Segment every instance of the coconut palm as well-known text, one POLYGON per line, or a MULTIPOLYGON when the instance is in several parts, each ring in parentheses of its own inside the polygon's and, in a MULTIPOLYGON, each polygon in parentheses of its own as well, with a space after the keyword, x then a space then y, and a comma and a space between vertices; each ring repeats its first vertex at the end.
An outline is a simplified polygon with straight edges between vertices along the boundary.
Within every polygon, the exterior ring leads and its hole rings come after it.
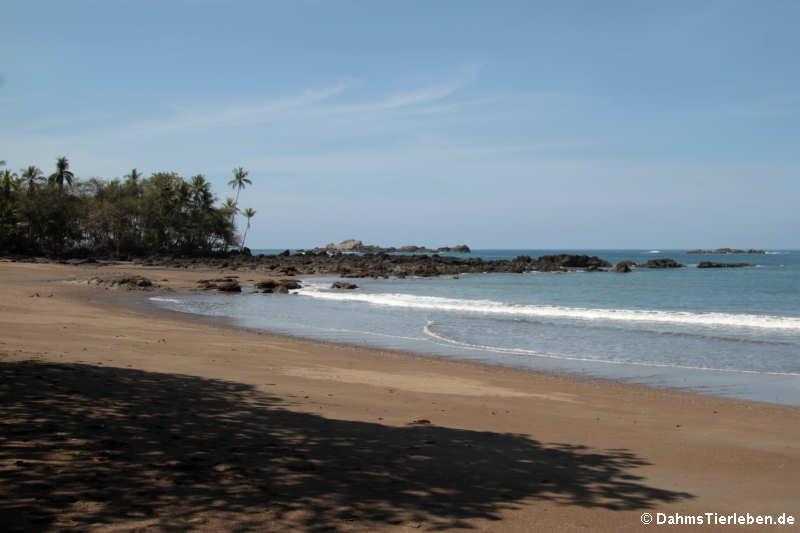
POLYGON ((32 194, 35 192, 37 183, 39 179, 43 176, 42 171, 37 167, 32 165, 25 168, 22 172, 21 176, 27 185, 28 194, 32 194))
POLYGON ((253 208, 247 208, 242 211, 242 214, 246 217, 247 221, 245 232, 243 236, 241 246, 241 250, 243 250, 245 246, 245 242, 248 230, 250 229, 250 223, 251 219, 255 216, 256 212, 253 208))
POLYGON ((16 173, 11 172, 10 170, 6 169, 0 175, 0 189, 2 192, 2 199, 5 204, 10 203, 11 197, 12 189, 15 189, 17 185, 16 181, 17 177, 16 173))
POLYGON ((243 167, 239 167, 233 170, 233 178, 228 183, 232 188, 236 189, 236 195, 234 205, 238 207, 238 202, 240 191, 246 187, 247 185, 251 185, 253 183, 247 177, 249 173, 243 167))
POLYGON ((233 198, 227 197, 221 208, 231 218, 240 211, 237 209, 235 202, 233 198))
POLYGON ((65 181, 71 188, 73 183, 74 173, 69 170, 69 160, 64 156, 57 158, 57 165, 56 172, 51 175, 49 179, 58 185, 59 191, 63 191, 65 181))
POLYGON ((133 168, 130 173, 124 176, 127 180, 129 180, 132 184, 136 185, 141 178, 142 176, 140 172, 135 168, 133 168))

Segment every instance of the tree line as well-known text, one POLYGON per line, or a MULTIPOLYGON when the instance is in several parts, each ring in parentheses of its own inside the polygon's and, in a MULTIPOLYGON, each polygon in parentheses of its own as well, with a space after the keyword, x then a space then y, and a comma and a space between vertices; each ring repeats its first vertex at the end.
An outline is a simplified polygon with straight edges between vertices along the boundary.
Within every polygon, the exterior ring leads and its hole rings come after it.
MULTIPOLYGON (((6 168, 0 171, 0 252, 13 253, 57 255, 95 254, 100 255, 143 255, 159 253, 178 253, 205 254, 228 250, 236 246, 243 249, 250 220, 255 214, 254 209, 239 210, 238 202, 241 191, 252 184, 247 171, 240 167, 235 169, 229 184, 236 192, 235 198, 227 198, 220 206, 208 180, 201 173, 186 179, 174 172, 156 172, 146 178, 135 169, 121 179, 106 180, 97 178, 81 180, 75 176, 66 157, 58 157, 54 173, 47 176, 37 167, 29 166, 17 173, 6 168), (244 236, 240 239, 236 231, 236 214, 243 214, 247 221, 244 236)), ((0 169, 6 166, 4 161, 0 161, 0 169)))

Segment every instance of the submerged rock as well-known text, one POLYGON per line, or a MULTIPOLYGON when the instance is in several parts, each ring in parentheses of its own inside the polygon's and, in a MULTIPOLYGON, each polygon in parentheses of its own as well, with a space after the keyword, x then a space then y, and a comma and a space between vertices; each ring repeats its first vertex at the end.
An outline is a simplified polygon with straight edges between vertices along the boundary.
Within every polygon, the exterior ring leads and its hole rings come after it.
POLYGON ((331 286, 332 289, 343 289, 350 290, 357 289, 359 285, 352 283, 337 281, 338 282, 334 282, 331 286))
POLYGON ((732 268, 751 267, 755 267, 755 264, 743 263, 723 263, 715 262, 706 261, 700 262, 697 266, 697 268, 732 268))

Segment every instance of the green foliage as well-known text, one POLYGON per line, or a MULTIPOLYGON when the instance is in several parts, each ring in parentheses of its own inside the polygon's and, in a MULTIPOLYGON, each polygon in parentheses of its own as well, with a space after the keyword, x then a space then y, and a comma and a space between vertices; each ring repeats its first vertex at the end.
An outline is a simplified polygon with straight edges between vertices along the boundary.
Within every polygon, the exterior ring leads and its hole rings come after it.
POLYGON ((123 179, 106 180, 95 178, 84 181, 77 179, 69 167, 68 158, 62 157, 57 160, 56 170, 46 181, 38 168, 30 166, 23 170, 20 177, 8 170, 0 171, 0 251, 54 254, 79 251, 102 254, 199 253, 226 249, 236 242, 230 206, 216 207, 210 184, 203 175, 197 175, 187 181, 175 172, 158 172, 145 179, 135 168, 123 179))

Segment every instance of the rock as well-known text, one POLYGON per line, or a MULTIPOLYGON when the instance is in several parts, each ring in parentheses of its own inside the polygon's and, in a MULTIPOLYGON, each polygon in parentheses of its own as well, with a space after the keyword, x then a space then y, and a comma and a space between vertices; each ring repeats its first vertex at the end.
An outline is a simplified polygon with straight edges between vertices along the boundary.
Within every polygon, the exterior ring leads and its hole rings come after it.
POLYGON ((223 292, 241 292, 241 287, 235 276, 228 276, 223 278, 209 279, 198 280, 197 283, 200 289, 205 290, 217 290, 223 292))
POLYGON ((289 249, 287 249, 285 250, 279 254, 278 255, 282 257, 287 257, 291 255, 291 253, 289 249))
POLYGON ((437 252, 463 253, 471 253, 471 249, 465 244, 460 244, 462 245, 458 245, 451 247, 441 247, 437 249, 437 252))
POLYGON ((755 264, 743 263, 723 263, 715 262, 706 261, 700 262, 697 266, 697 268, 732 268, 751 267, 755 267, 755 264))
POLYGON ((351 290, 359 288, 356 284, 352 283, 337 281, 338 282, 334 282, 331 286, 332 289, 342 289, 351 290))
POLYGON ((328 244, 327 247, 341 251, 354 251, 359 249, 363 247, 362 241, 354 239, 348 239, 339 243, 338 245, 328 244))
POLYGON ((273 279, 269 279, 257 283, 253 285, 263 293, 270 293, 287 294, 289 290, 300 289, 301 285, 297 280, 291 279, 283 279, 277 280, 273 279))
POLYGON ((112 275, 110 276, 104 276, 94 277, 89 280, 89 283, 98 285, 112 289, 125 288, 129 290, 148 290, 152 288, 153 284, 151 280, 145 277, 136 275, 112 275))
POLYGON ((663 269, 670 268, 681 268, 685 266, 685 265, 679 263, 672 259, 668 258, 664 258, 662 259, 654 259, 650 260, 646 263, 638 264, 637 267, 642 268, 663 269))
POLYGON ((216 287, 217 290, 221 292, 241 292, 241 287, 238 281, 234 280, 230 280, 222 283, 219 283, 216 287))
POLYGON ((629 273, 633 270, 630 268, 636 264, 632 261, 627 260, 625 261, 620 261, 612 268, 612 272, 619 273, 629 273))
POLYGON ((759 249, 744 249, 722 248, 711 250, 706 250, 700 249, 690 250, 686 253, 691 254, 766 254, 765 250, 759 249))
MULTIPOLYGON (((533 262, 533 267, 529 269, 544 272, 555 272, 564 271, 570 268, 595 268, 597 269, 611 267, 611 264, 606 261, 595 256, 563 254, 558 255, 552 255, 542 256, 533 262)), ((520 256, 514 260, 517 261, 528 256, 520 256)))

